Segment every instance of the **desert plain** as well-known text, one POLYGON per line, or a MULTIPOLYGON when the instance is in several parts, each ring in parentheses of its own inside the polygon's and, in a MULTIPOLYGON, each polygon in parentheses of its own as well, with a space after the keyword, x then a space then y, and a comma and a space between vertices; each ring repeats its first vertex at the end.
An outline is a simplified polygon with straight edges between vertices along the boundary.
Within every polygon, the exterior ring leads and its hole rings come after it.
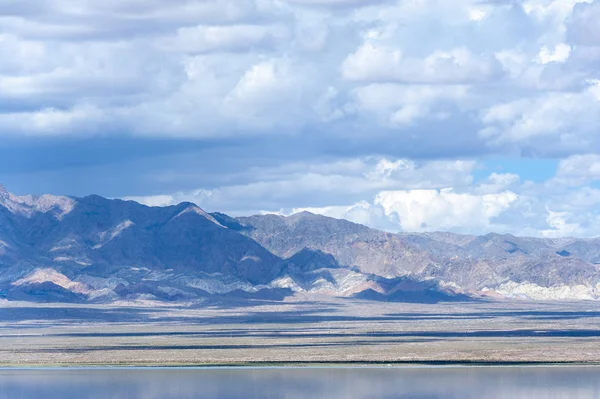
POLYGON ((397 365, 416 364, 530 364, 569 363, 600 364, 600 304, 594 302, 552 303, 516 301, 481 301, 433 304, 385 303, 346 299, 325 298, 321 301, 304 300, 300 295, 284 302, 248 301, 241 303, 214 303, 197 306, 145 302, 104 305, 84 304, 40 304, 4 301, 0 307, 0 366, 209 366, 367 364, 397 365))

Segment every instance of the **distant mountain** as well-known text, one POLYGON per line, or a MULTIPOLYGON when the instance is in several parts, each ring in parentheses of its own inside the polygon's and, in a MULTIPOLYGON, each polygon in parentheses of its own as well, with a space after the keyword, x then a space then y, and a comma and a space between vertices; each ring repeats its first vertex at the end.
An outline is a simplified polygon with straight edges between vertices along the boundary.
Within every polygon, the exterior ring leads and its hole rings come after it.
POLYGON ((275 215, 267 215, 243 217, 237 219, 246 229, 240 231, 255 240, 275 254, 282 257, 289 257, 305 248, 321 251, 332 255, 340 264, 358 269, 362 272, 388 277, 411 274, 420 275, 434 261, 428 252, 409 245, 401 236, 376 230, 344 220, 326 217, 305 212, 286 217, 275 215))
POLYGON ((418 280, 432 279, 461 292, 507 297, 517 297, 533 299, 600 299, 600 239, 557 239, 527 238, 492 233, 484 236, 463 235, 448 233, 406 234, 393 234, 374 230, 358 224, 304 212, 292 216, 264 215, 236 218, 243 227, 242 233, 254 239, 273 253, 284 257, 306 248, 331 254, 341 265, 365 273, 390 278, 405 276, 418 280))
POLYGON ((111 200, 97 196, 79 198, 59 196, 15 196, 0 186, 0 299, 54 302, 102 302, 124 300, 153 300, 197 303, 211 301, 236 303, 252 300, 281 300, 294 294, 310 297, 337 296, 382 301, 422 302, 459 301, 487 297, 568 300, 600 298, 600 240, 522 238, 509 235, 491 234, 480 236, 445 233, 413 234, 386 233, 344 220, 334 219, 305 212, 290 216, 266 215, 236 218, 220 213, 208 213, 190 202, 167 207, 148 207, 132 201, 111 200))
MULTIPOLYGON (((360 291, 362 286, 370 289, 372 276, 340 267, 335 257, 328 253, 302 248, 287 257, 276 256, 246 234, 251 228, 224 214, 209 214, 190 202, 168 207, 148 207, 132 201, 111 200, 97 196, 78 198, 55 196, 16 196, 0 187, 0 295, 11 300, 78 302, 146 299, 166 301, 241 300, 280 300, 297 292, 350 296, 360 291)), ((448 292, 448 300, 454 293, 448 292)))

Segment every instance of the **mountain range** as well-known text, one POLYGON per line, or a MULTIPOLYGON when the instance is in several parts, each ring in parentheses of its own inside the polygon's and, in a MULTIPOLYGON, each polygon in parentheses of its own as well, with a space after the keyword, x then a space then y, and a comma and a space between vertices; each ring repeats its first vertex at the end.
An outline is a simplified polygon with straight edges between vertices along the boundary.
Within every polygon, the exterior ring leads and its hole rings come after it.
POLYGON ((231 302, 253 300, 279 300, 296 295, 317 298, 331 296, 380 301, 432 302, 463 301, 502 298, 540 300, 596 300, 600 298, 600 239, 559 239, 531 238, 492 233, 482 236, 448 233, 396 234, 375 230, 359 224, 305 212, 286 217, 272 214, 236 218, 220 213, 208 213, 190 202, 166 207, 149 207, 136 202, 105 198, 94 195, 81 198, 48 195, 38 196, 16 196, 0 186, 0 295, 8 300, 55 302, 102 302, 145 300, 203 303, 207 301, 231 302))

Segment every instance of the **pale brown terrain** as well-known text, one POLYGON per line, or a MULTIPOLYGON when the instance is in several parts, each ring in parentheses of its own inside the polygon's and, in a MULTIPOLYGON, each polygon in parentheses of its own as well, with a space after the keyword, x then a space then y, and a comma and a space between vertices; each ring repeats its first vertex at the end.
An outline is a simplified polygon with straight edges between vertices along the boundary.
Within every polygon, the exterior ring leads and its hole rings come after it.
POLYGON ((476 362, 502 363, 543 362, 600 363, 600 305, 594 302, 562 303, 496 302, 459 303, 430 305, 329 299, 325 302, 307 302, 298 297, 292 302, 256 302, 241 307, 217 305, 202 308, 168 307, 154 304, 88 305, 68 305, 3 302, 0 308, 0 365, 234 365, 284 363, 358 363, 381 362, 433 363, 476 362))

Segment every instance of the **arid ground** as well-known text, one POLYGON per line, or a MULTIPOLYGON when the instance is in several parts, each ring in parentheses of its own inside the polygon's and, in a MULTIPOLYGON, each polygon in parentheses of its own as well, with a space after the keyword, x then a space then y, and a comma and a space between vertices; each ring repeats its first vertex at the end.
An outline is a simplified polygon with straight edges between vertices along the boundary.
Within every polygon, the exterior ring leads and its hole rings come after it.
POLYGON ((155 304, 67 305, 2 302, 0 308, 0 365, 231 365, 297 363, 432 363, 479 362, 502 363, 546 362, 600 363, 600 304, 593 302, 564 303, 498 302, 478 302, 429 305, 342 300, 311 302, 298 298, 287 302, 251 302, 244 304, 213 304, 202 307, 162 306, 155 304))

